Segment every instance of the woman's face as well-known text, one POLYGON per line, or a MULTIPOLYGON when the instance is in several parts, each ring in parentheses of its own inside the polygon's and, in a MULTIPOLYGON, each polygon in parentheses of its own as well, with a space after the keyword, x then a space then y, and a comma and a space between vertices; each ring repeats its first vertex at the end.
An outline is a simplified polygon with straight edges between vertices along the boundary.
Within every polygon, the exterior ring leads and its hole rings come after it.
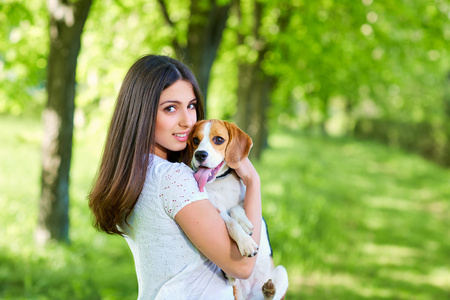
POLYGON ((180 151, 186 148, 188 136, 190 130, 197 120, 197 115, 196 110, 197 100, 190 82, 182 80, 178 80, 162 92, 159 100, 159 104, 157 114, 155 132, 155 138, 156 146, 154 154, 162 158, 167 159, 169 151, 180 151))

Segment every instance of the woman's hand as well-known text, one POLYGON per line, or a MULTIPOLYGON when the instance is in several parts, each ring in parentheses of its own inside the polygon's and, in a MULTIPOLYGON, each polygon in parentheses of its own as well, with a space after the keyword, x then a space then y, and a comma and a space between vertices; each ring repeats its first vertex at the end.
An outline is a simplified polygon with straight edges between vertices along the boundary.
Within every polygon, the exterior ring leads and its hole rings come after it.
POLYGON ((244 184, 247 187, 252 184, 260 184, 260 180, 259 175, 249 159, 245 157, 245 159, 241 161, 241 164, 239 168, 235 169, 236 173, 240 177, 244 184))

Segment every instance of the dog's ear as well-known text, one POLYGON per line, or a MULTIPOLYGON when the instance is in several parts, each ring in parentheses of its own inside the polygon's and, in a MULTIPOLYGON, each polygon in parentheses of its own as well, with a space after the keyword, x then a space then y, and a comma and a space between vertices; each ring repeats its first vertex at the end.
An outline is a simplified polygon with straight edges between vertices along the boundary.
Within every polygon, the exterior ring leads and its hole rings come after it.
POLYGON ((181 156, 181 161, 187 165, 187 166, 191 167, 191 161, 193 154, 194 150, 193 149, 194 146, 192 141, 194 132, 196 131, 199 125, 202 121, 198 121, 197 124, 196 122, 190 131, 189 134, 187 141, 187 145, 181 156))
POLYGON ((236 125, 234 123, 224 122, 229 134, 229 141, 227 147, 225 151, 225 160, 229 167, 233 169, 237 169, 240 165, 242 160, 248 156, 250 150, 253 145, 252 140, 249 136, 236 125))

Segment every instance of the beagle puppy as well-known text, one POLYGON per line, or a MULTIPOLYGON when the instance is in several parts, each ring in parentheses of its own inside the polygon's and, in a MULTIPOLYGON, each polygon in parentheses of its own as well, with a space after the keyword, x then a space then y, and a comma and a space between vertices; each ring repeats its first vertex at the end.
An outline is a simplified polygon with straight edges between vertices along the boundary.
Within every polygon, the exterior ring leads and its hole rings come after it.
POLYGON ((242 160, 247 157, 252 146, 252 139, 234 124, 219 120, 202 120, 195 124, 189 134, 187 150, 187 161, 195 171, 194 175, 201 191, 207 189, 209 199, 218 210, 226 225, 230 236, 236 243, 242 256, 252 257, 258 254, 254 271, 248 280, 237 280, 227 276, 229 284, 233 286, 235 299, 284 299, 288 286, 288 277, 286 269, 281 265, 274 268, 271 249, 265 221, 262 219, 260 248, 251 237, 253 226, 246 216, 243 206, 245 191, 245 186, 233 170, 240 166, 242 160))

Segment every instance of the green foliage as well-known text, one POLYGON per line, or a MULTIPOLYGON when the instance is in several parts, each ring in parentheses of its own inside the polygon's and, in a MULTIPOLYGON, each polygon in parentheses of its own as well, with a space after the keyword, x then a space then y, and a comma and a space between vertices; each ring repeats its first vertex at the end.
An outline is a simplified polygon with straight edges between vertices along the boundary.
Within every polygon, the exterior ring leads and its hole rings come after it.
MULTIPOLYGON (((442 107, 447 74, 450 69, 449 43, 450 37, 450 5, 445 0, 389 1, 258 1, 262 6, 260 28, 253 28, 255 0, 240 1, 240 15, 236 7, 232 8, 219 53, 213 68, 208 107, 212 117, 231 119, 235 113, 238 66, 239 61, 255 61, 257 48, 264 42, 268 48, 262 64, 266 75, 273 76, 277 83, 272 95, 271 124, 283 123, 295 126, 322 124, 335 116, 336 108, 333 104, 337 100, 343 104, 345 117, 350 119, 344 132, 351 130, 353 120, 362 117, 385 117, 414 123, 424 121, 447 122, 442 107), (237 40, 237 33, 244 36, 242 43, 237 40)), ((77 122, 82 123, 101 116, 104 123, 108 119, 120 85, 127 69, 141 55, 152 53, 173 55, 172 39, 184 46, 187 42, 190 2, 186 0, 166 1, 169 15, 176 28, 167 26, 157 1, 136 0, 131 2, 108 0, 94 2, 84 31, 77 72, 77 122)), ((45 101, 45 71, 48 48, 48 18, 44 0, 25 5, 20 0, 10 0, 0 4, 1 33, 6 37, 0 43, 0 113, 39 112, 45 101)))
MULTIPOLYGON (((278 58, 275 65, 267 64, 271 71, 281 77, 280 89, 276 91, 276 98, 291 98, 290 104, 304 103, 309 107, 311 122, 322 122, 329 117, 329 98, 342 97, 352 110, 366 100, 374 103, 380 115, 393 116, 415 122, 431 116, 430 107, 440 110, 442 102, 443 81, 450 67, 448 42, 449 38, 449 5, 443 1, 415 1, 414 4, 404 1, 389 2, 365 1, 346 1, 334 2, 324 1, 305 2, 292 7, 290 20, 285 30, 281 31, 277 46, 278 58), (321 111, 321 117, 317 119, 313 115, 316 110, 321 111)), ((294 106, 290 114, 297 118, 299 113, 294 106)))
POLYGON ((0 41, 0 113, 8 112, 15 114, 20 114, 25 110, 28 112, 32 112, 37 109, 39 111, 45 100, 45 91, 44 91, 46 60, 49 41, 47 34, 47 26, 45 5, 44 1, 33 1, 25 5, 22 1, 3 1, 0 5, 0 33, 3 38, 0 41))
POLYGON ((79 125, 94 118, 94 122, 107 122, 111 113, 121 84, 129 67, 140 57, 148 53, 171 54, 170 39, 172 34, 169 29, 163 26, 164 22, 157 1, 136 1, 130 2, 110 0, 106 1, 94 1, 84 31, 82 41, 82 49, 78 60, 77 75, 78 88, 76 102, 78 109, 79 125))
MULTIPOLYGON (((296 132, 278 131, 269 136, 270 148, 256 165, 262 181, 263 212, 268 225, 276 264, 282 264, 288 269, 290 278, 289 299, 442 299, 449 295, 450 271, 448 264, 450 215, 450 189, 448 184, 450 172, 417 157, 370 142, 359 142, 352 139, 332 139, 315 136, 300 135, 296 132)), ((22 118, 2 117, 0 121, 0 134, 2 146, 0 150, 0 215, 3 237, 0 243, 0 299, 137 299, 137 285, 133 259, 124 239, 96 232, 92 227, 86 197, 97 167, 106 130, 99 134, 86 127, 78 129, 75 134, 75 146, 71 175, 70 232, 72 244, 68 246, 54 244, 40 249, 33 243, 33 234, 37 221, 37 209, 39 198, 39 165, 41 130, 37 121, 22 118)))

